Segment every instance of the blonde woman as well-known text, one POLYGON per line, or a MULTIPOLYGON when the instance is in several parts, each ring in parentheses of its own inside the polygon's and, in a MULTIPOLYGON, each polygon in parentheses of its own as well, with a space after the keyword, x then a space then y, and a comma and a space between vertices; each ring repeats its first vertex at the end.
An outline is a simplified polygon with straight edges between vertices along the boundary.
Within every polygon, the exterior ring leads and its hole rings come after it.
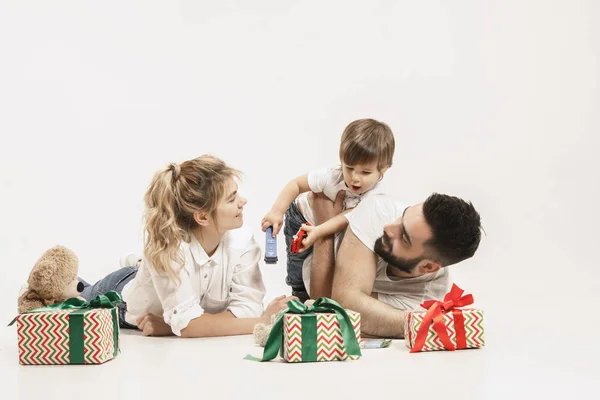
POLYGON ((133 266, 124 267, 91 286, 82 280, 85 286, 82 296, 88 300, 111 289, 121 293, 124 302, 119 305, 121 326, 125 328, 136 328, 151 336, 175 335, 185 337, 227 336, 252 333, 254 325, 259 322, 269 322, 272 315, 282 310, 293 297, 278 296, 263 312, 265 290, 259 265, 261 250, 252 235, 241 228, 243 224, 243 208, 247 201, 238 193, 236 180, 240 173, 213 156, 204 155, 180 164, 172 163, 167 168, 156 173, 145 195, 145 248, 139 267, 133 266))

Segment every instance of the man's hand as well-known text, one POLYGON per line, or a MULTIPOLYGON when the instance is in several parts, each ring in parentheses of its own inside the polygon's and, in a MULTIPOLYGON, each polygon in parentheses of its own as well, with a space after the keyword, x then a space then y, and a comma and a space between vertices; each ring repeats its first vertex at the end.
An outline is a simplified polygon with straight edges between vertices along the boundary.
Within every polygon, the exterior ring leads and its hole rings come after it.
POLYGON ((145 336, 168 336, 173 335, 173 333, 170 326, 164 322, 163 318, 150 313, 146 313, 141 317, 136 320, 138 328, 142 331, 145 336))
POLYGON ((309 193, 308 197, 309 203, 312 209, 315 220, 315 224, 319 225, 325 222, 331 218, 341 213, 343 208, 343 203, 345 192, 341 191, 337 194, 335 202, 330 201, 329 198, 322 193, 309 193))
POLYGON ((287 296, 283 295, 276 298, 272 301, 268 305, 261 318, 265 324, 270 324, 272 316, 287 308, 287 303, 292 300, 300 300, 295 296, 287 296))

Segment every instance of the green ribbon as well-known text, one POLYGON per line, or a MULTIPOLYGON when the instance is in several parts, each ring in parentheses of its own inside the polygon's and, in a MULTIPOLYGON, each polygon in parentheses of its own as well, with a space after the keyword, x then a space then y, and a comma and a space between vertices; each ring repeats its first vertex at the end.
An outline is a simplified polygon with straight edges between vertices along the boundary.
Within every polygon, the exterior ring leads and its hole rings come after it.
MULTIPOLYGON (((63 302, 39 308, 33 309, 23 314, 31 313, 48 312, 63 310, 72 310, 69 314, 69 336, 70 364, 84 364, 84 314, 92 309, 112 308, 111 312, 113 324, 114 357, 118 354, 118 344, 119 326, 116 308, 117 303, 122 302, 121 296, 116 291, 110 291, 102 295, 98 295, 93 301, 87 302, 79 298, 71 298, 63 302)), ((17 317, 15 317, 8 326, 14 325, 17 317)))
POLYGON ((352 356, 361 356, 360 347, 355 334, 352 323, 346 311, 340 304, 333 300, 325 297, 320 297, 311 306, 307 306, 297 300, 292 300, 288 302, 288 308, 282 311, 275 321, 266 343, 262 359, 248 355, 243 359, 255 361, 268 361, 274 359, 279 352, 283 353, 283 318, 286 313, 297 314, 302 314, 302 361, 306 362, 317 361, 317 322, 316 313, 335 313, 341 330, 347 355, 352 356))

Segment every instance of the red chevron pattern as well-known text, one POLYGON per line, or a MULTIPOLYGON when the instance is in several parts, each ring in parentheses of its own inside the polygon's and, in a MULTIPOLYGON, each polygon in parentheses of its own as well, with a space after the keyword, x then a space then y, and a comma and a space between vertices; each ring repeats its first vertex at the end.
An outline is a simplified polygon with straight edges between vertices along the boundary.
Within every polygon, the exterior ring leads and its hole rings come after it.
MULTIPOLYGON (((348 359, 358 359, 358 356, 348 356, 345 351, 344 342, 341 332, 340 327, 335 314, 316 313, 317 323, 317 361, 340 361, 348 359)), ((302 316, 298 314, 286 314, 284 317, 284 345, 283 358, 289 362, 302 362, 302 316)), ((360 314, 352 311, 347 311, 351 320, 357 340, 361 339, 360 328, 360 314)))
POLYGON ((283 358, 289 362, 302 362, 302 328, 301 315, 297 314, 286 314, 284 317, 284 351, 283 358))
MULTIPOLYGON (((21 365, 42 364, 69 364, 70 360, 69 325, 70 311, 56 311, 39 313, 19 314, 16 319, 18 340, 19 360, 21 365)), ((96 364, 105 362, 113 358, 114 351, 113 326, 111 309, 95 309, 84 314, 84 363, 89 364, 96 364)))
POLYGON ((17 317, 17 328, 19 355, 19 360, 20 364, 61 364, 68 363, 68 314, 65 312, 56 312, 57 313, 22 314, 17 317))
MULTIPOLYGON (((484 346, 483 314, 482 310, 476 309, 462 309, 465 323, 466 348, 480 348, 484 346)), ((425 311, 414 311, 408 313, 405 323, 405 345, 412 349, 415 343, 417 333, 427 312, 425 311)), ((421 351, 426 351, 445 350, 444 346, 432 325, 430 325, 425 343, 421 351)), ((456 347, 456 335, 453 314, 450 312, 443 315, 446 328, 451 341, 456 347)))
POLYGON ((114 350, 112 335, 113 331, 112 326, 112 318, 110 314, 104 313, 99 313, 93 311, 85 314, 84 321, 84 356, 86 363, 90 364, 101 363, 111 358, 114 350))

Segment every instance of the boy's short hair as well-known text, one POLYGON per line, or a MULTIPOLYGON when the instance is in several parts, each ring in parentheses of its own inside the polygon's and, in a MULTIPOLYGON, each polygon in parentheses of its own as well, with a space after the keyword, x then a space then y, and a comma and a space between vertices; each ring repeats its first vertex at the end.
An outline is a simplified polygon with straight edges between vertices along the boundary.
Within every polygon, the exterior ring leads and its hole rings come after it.
POLYGON ((349 165, 364 164, 377 161, 377 168, 380 170, 387 167, 391 167, 395 148, 395 140, 392 132, 389 126, 382 122, 372 119, 360 119, 350 123, 345 129, 342 135, 339 155, 342 162, 349 165))

